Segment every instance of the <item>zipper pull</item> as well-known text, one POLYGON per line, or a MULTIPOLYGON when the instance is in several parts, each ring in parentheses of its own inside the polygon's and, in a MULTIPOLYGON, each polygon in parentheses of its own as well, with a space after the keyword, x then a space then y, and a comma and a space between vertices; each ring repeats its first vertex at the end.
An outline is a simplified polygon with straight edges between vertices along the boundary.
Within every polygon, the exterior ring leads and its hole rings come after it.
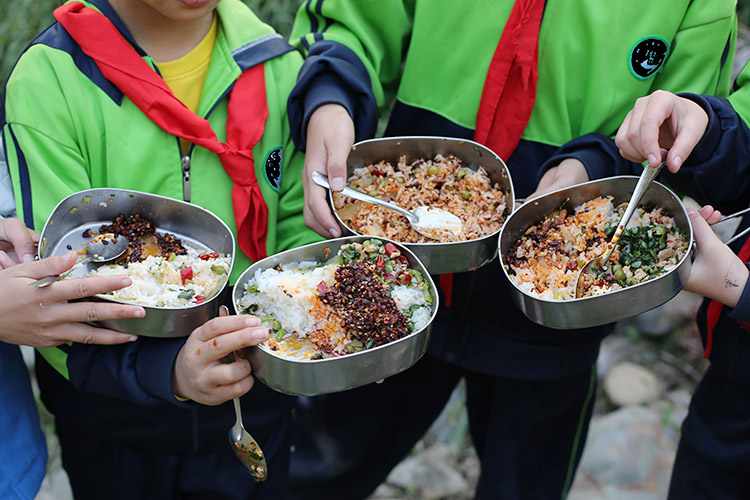
POLYGON ((189 156, 183 156, 181 159, 182 170, 183 184, 183 195, 184 201, 189 202, 191 201, 190 171, 191 167, 191 161, 189 156))

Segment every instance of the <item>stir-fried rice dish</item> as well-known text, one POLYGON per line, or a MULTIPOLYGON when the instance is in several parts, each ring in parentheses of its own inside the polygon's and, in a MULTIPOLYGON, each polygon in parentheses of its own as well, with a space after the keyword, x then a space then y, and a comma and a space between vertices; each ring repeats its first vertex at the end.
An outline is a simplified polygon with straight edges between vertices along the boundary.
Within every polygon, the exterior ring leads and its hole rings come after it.
MULTIPOLYGON (((588 261, 602 255, 615 231, 627 204, 613 205, 612 196, 595 198, 578 206, 570 214, 564 207, 550 214, 537 224, 530 226, 523 235, 511 248, 506 256, 506 267, 513 283, 524 292, 543 299, 566 300, 575 298, 577 277, 588 261)), ((593 274, 584 273, 583 296, 593 296, 638 284, 663 274, 677 266, 687 252, 688 242, 685 234, 677 228, 673 218, 658 207, 648 210, 638 207, 632 217, 606 267, 593 274)))
MULTIPOLYGON (((231 257, 214 252, 199 250, 183 244, 179 238, 169 233, 158 233, 152 223, 139 214, 119 215, 111 225, 102 225, 99 229, 99 234, 111 233, 128 239, 129 245, 125 254, 114 263, 102 265, 89 272, 87 276, 123 275, 131 277, 132 283, 129 287, 101 295, 108 298, 146 306, 169 308, 179 308, 203 303, 217 294, 227 281, 231 267, 231 257)), ((84 237, 97 235, 90 231, 84 237)))
MULTIPOLYGON (((441 242, 470 240, 490 235, 500 230, 503 223, 506 206, 506 195, 498 184, 493 184, 485 170, 481 167, 474 171, 468 168, 455 156, 445 156, 437 154, 433 159, 418 159, 408 164, 405 157, 401 157, 397 165, 384 161, 356 169, 347 181, 350 187, 396 204, 406 209, 412 210, 419 206, 438 207, 455 215, 462 220, 462 230, 457 234, 446 232, 439 237, 441 242)), ((405 217, 389 209, 352 199, 335 192, 333 199, 339 218, 356 233, 383 237, 406 243, 435 243, 436 239, 431 239, 416 232, 405 217)))
POLYGON ((324 262, 303 261, 280 265, 273 268, 256 270, 238 300, 237 309, 243 313, 257 315, 272 334, 264 346, 277 354, 297 359, 321 359, 345 355, 380 346, 404 337, 427 326, 433 313, 433 300, 428 283, 419 270, 411 268, 408 261, 393 243, 373 238, 361 242, 342 245, 337 255, 324 262))

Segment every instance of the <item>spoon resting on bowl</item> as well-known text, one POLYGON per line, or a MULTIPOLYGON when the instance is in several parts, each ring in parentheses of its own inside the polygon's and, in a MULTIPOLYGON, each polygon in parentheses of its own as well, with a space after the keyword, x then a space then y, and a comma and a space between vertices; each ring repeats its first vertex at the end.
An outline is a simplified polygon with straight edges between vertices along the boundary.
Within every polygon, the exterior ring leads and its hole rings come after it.
POLYGON ((590 260, 581 268, 576 281, 575 294, 575 298, 581 298, 585 296, 590 283, 604 275, 613 274, 608 263, 612 253, 617 246, 622 235, 630 219, 636 210, 641 199, 651 182, 659 173, 666 162, 666 154, 663 150, 662 161, 659 165, 652 167, 647 165, 644 169, 636 185, 626 208, 619 222, 616 230, 607 246, 607 250, 601 255, 590 260))
POLYGON ((59 275, 52 275, 44 277, 28 284, 31 286, 42 288, 50 285, 56 281, 65 277, 76 268, 91 262, 101 263, 113 260, 124 254, 128 247, 129 243, 127 238, 110 233, 106 233, 98 236, 87 244, 85 251, 87 256, 76 262, 73 267, 67 271, 59 275))
MULTIPOLYGON (((440 240, 442 236, 447 233, 458 235, 462 229, 462 220, 455 215, 443 209, 430 206, 420 206, 412 210, 405 209, 397 205, 346 186, 340 194, 365 202, 375 204, 394 211, 406 217, 413 228, 419 233, 432 239, 440 240)), ((312 174, 312 178, 315 183, 323 187, 330 188, 327 176, 315 170, 312 174)))

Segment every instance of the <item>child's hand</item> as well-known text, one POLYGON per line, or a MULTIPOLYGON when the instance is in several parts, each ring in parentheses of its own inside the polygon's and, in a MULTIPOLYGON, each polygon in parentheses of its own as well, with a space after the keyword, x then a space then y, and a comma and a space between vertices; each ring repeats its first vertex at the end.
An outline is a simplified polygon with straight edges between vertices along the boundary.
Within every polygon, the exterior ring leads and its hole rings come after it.
POLYGON ((303 213, 305 225, 324 237, 339 237, 342 233, 338 223, 331 211, 327 198, 326 189, 314 183, 311 176, 313 171, 318 171, 327 175, 333 190, 339 191, 345 187, 346 179, 346 162, 355 138, 353 121, 344 107, 337 104, 325 104, 316 109, 310 117, 307 129, 307 146, 303 173, 304 201, 303 213))
POLYGON ((260 321, 257 317, 245 315, 224 316, 226 307, 220 316, 209 321, 191 333, 178 355, 173 372, 173 390, 175 395, 207 405, 217 405, 246 393, 252 388, 255 379, 251 376, 252 368, 249 360, 238 358, 230 363, 224 363, 223 359, 232 352, 267 340, 269 333, 267 329, 260 326, 260 321))
POLYGON ((27 228, 21 220, 14 218, 0 219, 0 269, 6 269, 20 262, 33 262, 35 254, 34 243, 39 241, 39 234, 27 228))
POLYGON ((577 184, 589 181, 588 173, 582 162, 573 158, 565 158, 558 165, 547 170, 541 178, 535 191, 526 197, 527 200, 541 196, 550 192, 577 184))
POLYGON ((658 90, 648 96, 637 99, 633 109, 629 112, 616 134, 616 143, 623 157, 636 162, 647 161, 652 168, 661 162, 661 148, 668 149, 667 168, 674 173, 678 171, 685 159, 689 156, 704 134, 708 124, 708 115, 697 103, 663 90, 658 90))
POLYGON ((46 258, 40 261, 19 264, 0 271, 0 340, 11 343, 43 347, 55 346, 69 341, 98 344, 117 344, 135 340, 136 336, 88 325, 83 322, 143 317, 146 311, 140 306, 89 301, 73 302, 68 301, 120 289, 130 285, 131 279, 123 276, 108 276, 62 280, 43 288, 28 286, 31 282, 49 275, 60 274, 72 267, 78 257, 74 251, 65 255, 46 258))
POLYGON ((734 307, 742 294, 749 274, 748 269, 735 253, 718 238, 708 224, 716 222, 722 215, 710 206, 704 206, 699 213, 688 208, 688 212, 697 246, 697 253, 685 290, 700 294, 719 301, 730 307, 734 307))

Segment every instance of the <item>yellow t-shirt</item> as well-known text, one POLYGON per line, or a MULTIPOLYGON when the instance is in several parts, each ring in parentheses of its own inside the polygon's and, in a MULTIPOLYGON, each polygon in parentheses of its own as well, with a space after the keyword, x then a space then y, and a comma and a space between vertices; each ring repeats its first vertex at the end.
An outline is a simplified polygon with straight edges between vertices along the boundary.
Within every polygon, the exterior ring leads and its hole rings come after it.
MULTIPOLYGON (((214 15, 212 25, 205 37, 195 48, 181 58, 172 61, 157 63, 158 68, 164 80, 178 99, 192 111, 197 113, 204 83, 210 64, 213 48, 216 40, 218 28, 217 16, 214 15)), ((183 154, 187 154, 189 143, 181 139, 183 154)))

